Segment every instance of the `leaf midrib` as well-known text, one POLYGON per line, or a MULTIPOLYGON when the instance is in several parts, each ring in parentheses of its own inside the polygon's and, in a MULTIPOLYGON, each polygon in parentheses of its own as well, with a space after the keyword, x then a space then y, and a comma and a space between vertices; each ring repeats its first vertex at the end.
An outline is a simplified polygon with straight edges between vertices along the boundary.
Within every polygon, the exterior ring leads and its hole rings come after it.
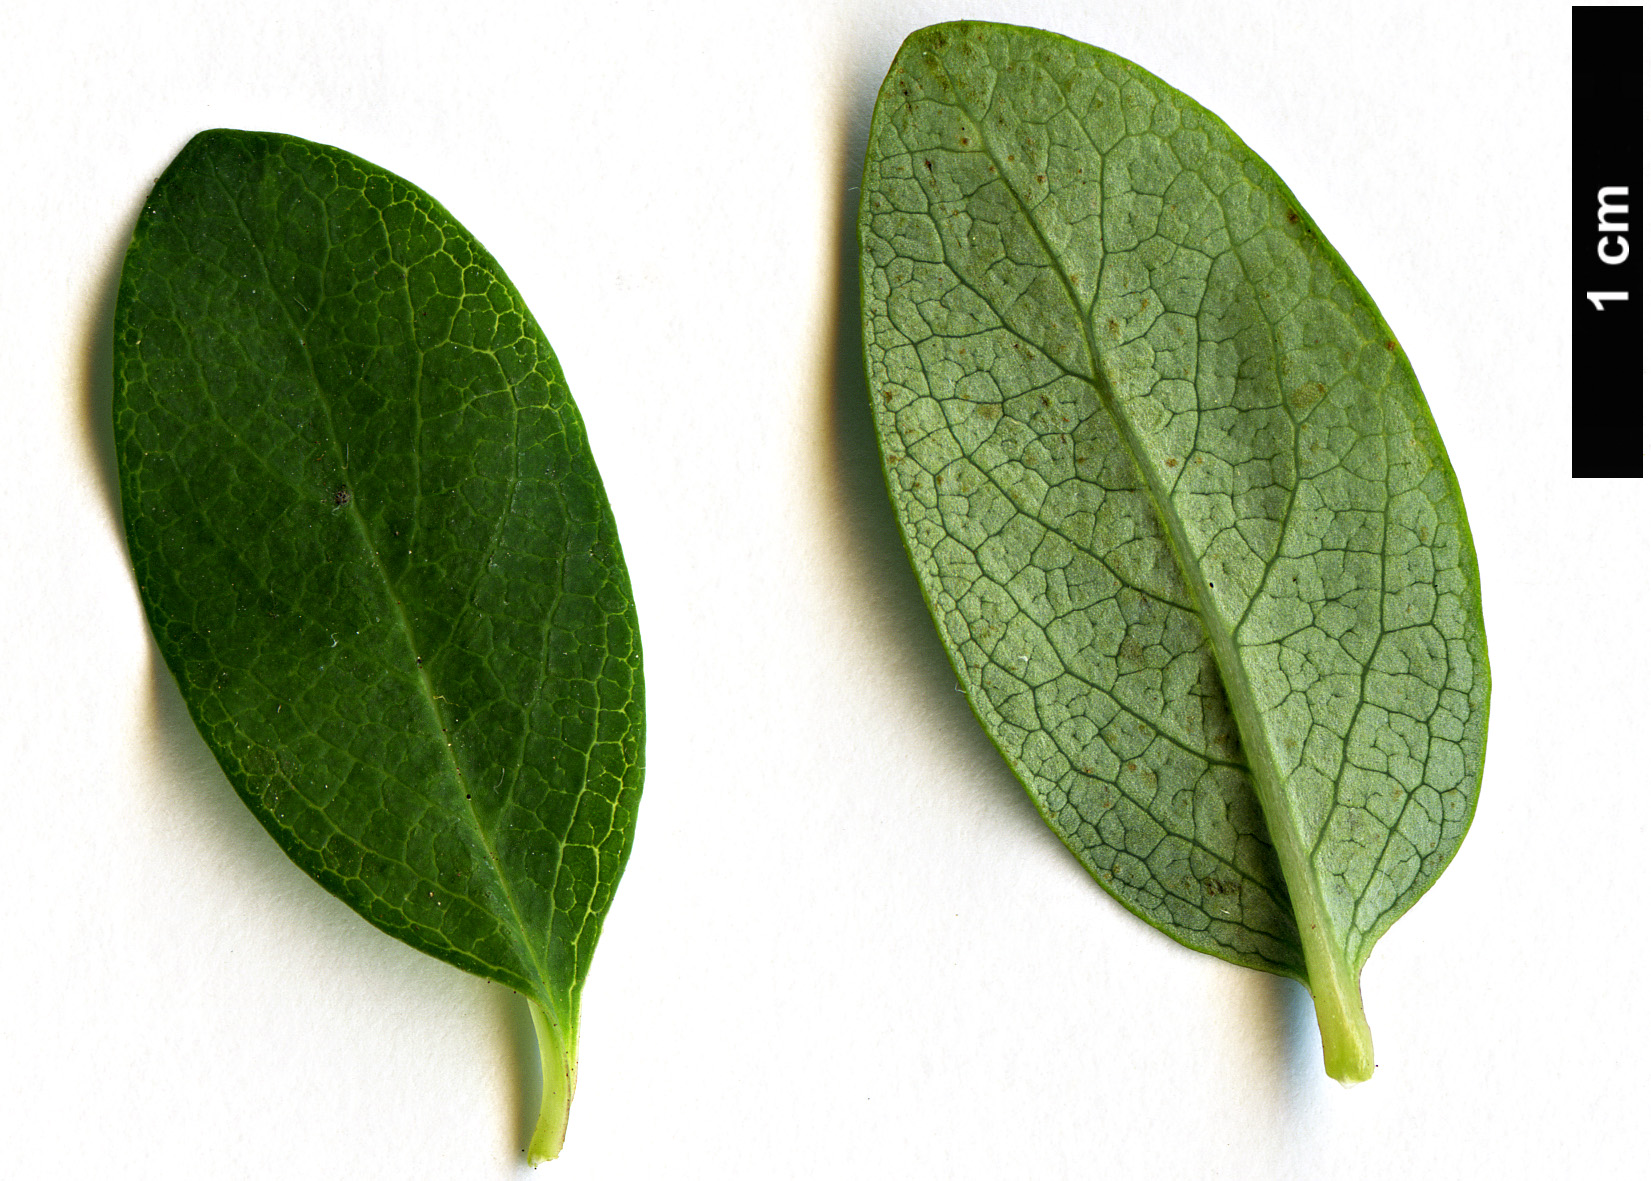
POLYGON ((1090 382, 1129 454, 1167 538, 1183 580, 1197 605, 1199 621, 1209 641, 1240 732, 1240 740, 1289 893, 1304 951, 1311 957, 1309 932, 1314 932, 1338 960, 1346 960, 1332 938, 1328 911, 1283 792, 1283 779, 1265 740, 1253 690, 1231 635, 1210 622, 1219 618, 1204 578, 1196 576, 1202 569, 1137 436, 1128 427, 1101 362, 1089 317, 1037 218, 1010 180, 1005 161, 998 159, 978 118, 962 106, 961 90, 936 54, 925 51, 936 69, 944 74, 958 99, 955 108, 972 123, 984 154, 992 163, 999 179, 1037 239, 1070 306, 1084 343, 1092 374, 1090 382))
MULTIPOLYGON (((408 648, 423 705, 427 710, 464 805, 472 836, 480 849, 514 923, 510 932, 528 964, 539 977, 536 981, 546 1006, 550 1005, 549 976, 543 960, 525 938, 527 929, 518 903, 504 873, 495 848, 478 817, 467 780, 448 737, 432 681, 419 656, 414 629, 353 496, 342 508, 354 527, 371 566, 379 578, 408 648)), ((305 338, 282 299, 274 298, 304 357, 316 401, 325 419, 328 443, 341 472, 347 471, 330 407, 305 338)), ((213 180, 224 194, 265 277, 266 284, 274 297, 277 289, 263 249, 214 163, 210 169, 213 180)), ((330 219, 322 218, 325 247, 322 270, 333 248, 330 219)), ((324 290, 310 313, 313 320, 328 299, 324 290)))

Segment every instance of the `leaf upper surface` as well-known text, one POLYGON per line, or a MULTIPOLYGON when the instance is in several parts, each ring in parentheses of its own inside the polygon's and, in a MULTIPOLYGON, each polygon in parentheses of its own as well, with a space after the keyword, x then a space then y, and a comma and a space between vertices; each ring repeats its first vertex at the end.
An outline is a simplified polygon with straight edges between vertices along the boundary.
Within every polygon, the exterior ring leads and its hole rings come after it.
POLYGON ((1454 476, 1412 370, 1370 298, 1281 181, 1219 119, 1151 74, 1109 53, 1041 31, 965 22, 920 30, 904 44, 880 92, 867 151, 859 222, 867 373, 892 499, 923 590, 971 706, 1053 827, 1103 886, 1134 912, 1189 946, 1244 964, 1307 980, 1302 924, 1319 924, 1355 976, 1379 935, 1433 883, 1459 845, 1475 808, 1490 683, 1471 538, 1454 476))
POLYGON ((643 760, 642 675, 636 615, 611 513, 579 417, 551 348, 499 265, 436 201, 402 179, 340 150, 281 135, 216 130, 196 136, 161 177, 138 220, 116 307, 116 432, 128 543, 151 628, 199 729, 246 804, 299 866, 381 929, 441 959, 524 992, 553 1014, 570 1043, 589 957, 631 845, 643 760))

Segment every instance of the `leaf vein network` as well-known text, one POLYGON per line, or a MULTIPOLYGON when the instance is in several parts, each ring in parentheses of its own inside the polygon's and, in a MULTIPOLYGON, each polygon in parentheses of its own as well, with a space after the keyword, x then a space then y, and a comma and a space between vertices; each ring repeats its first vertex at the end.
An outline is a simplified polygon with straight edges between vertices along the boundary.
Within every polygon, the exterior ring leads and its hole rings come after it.
MULTIPOLYGON (((481 847, 503 901, 515 920, 515 929, 510 933, 537 975, 540 986, 549 978, 540 955, 524 938, 526 927, 517 901, 505 875, 492 841, 477 819, 471 806, 472 832, 481 847)), ((378 553, 355 500, 343 506, 358 532, 370 565, 377 572, 408 645, 409 654, 417 656, 418 646, 411 622, 378 553)), ((466 778, 441 724, 442 716, 427 671, 414 662, 425 702, 460 794, 469 799, 466 778)), ((309 365, 315 398, 323 417, 334 456, 342 471, 344 462, 327 397, 307 346, 300 347, 309 365)), ((273 293, 275 289, 264 251, 235 203, 228 185, 214 168, 213 177, 238 217, 253 255, 258 259, 273 293)), ((291 330, 298 336, 298 327, 282 301, 276 299, 291 330)), ((327 241, 331 241, 331 226, 325 218, 327 241)), ((316 314, 326 299, 319 299, 316 314)))

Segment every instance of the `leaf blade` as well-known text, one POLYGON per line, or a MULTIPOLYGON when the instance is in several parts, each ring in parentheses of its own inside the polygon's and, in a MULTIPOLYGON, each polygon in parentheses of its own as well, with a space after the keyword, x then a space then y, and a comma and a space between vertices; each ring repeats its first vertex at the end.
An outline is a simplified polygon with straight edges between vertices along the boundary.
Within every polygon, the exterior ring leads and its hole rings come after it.
POLYGON ((915 32, 897 55, 874 112, 860 215, 867 369, 891 496, 931 611, 975 712, 1055 830, 1106 889, 1137 914, 1191 947, 1307 981, 1318 1000, 1332 1074, 1368 1075, 1370 1054, 1355 981, 1376 939, 1437 877, 1464 835, 1478 787, 1489 683, 1470 534, 1454 477, 1413 374, 1372 301, 1279 179, 1214 116, 1142 69, 1095 48, 1035 30, 966 22, 915 32), (1428 765, 1387 773, 1421 742, 1428 765), (1431 636, 1403 640, 1408 611, 1431 636))
POLYGON ((525 993, 556 1027, 570 1055, 589 957, 630 847, 642 777, 643 709, 639 633, 616 530, 575 406, 549 344, 499 265, 440 205, 406 181, 344 152, 287 136, 217 130, 196 136, 157 183, 134 232, 116 306, 116 434, 128 544, 151 627, 197 725, 243 800, 297 864, 378 927, 436 957, 525 993))

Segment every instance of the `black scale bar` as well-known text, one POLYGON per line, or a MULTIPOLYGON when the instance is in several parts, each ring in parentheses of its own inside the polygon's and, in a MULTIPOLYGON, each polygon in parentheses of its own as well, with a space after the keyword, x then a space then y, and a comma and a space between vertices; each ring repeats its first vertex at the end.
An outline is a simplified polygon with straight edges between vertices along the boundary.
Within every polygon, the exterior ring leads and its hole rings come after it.
POLYGON ((1643 184, 1642 126, 1643 8, 1580 6, 1572 8, 1573 46, 1573 250, 1572 477, 1643 477, 1643 254, 1651 242, 1643 232, 1647 210, 1643 184))

